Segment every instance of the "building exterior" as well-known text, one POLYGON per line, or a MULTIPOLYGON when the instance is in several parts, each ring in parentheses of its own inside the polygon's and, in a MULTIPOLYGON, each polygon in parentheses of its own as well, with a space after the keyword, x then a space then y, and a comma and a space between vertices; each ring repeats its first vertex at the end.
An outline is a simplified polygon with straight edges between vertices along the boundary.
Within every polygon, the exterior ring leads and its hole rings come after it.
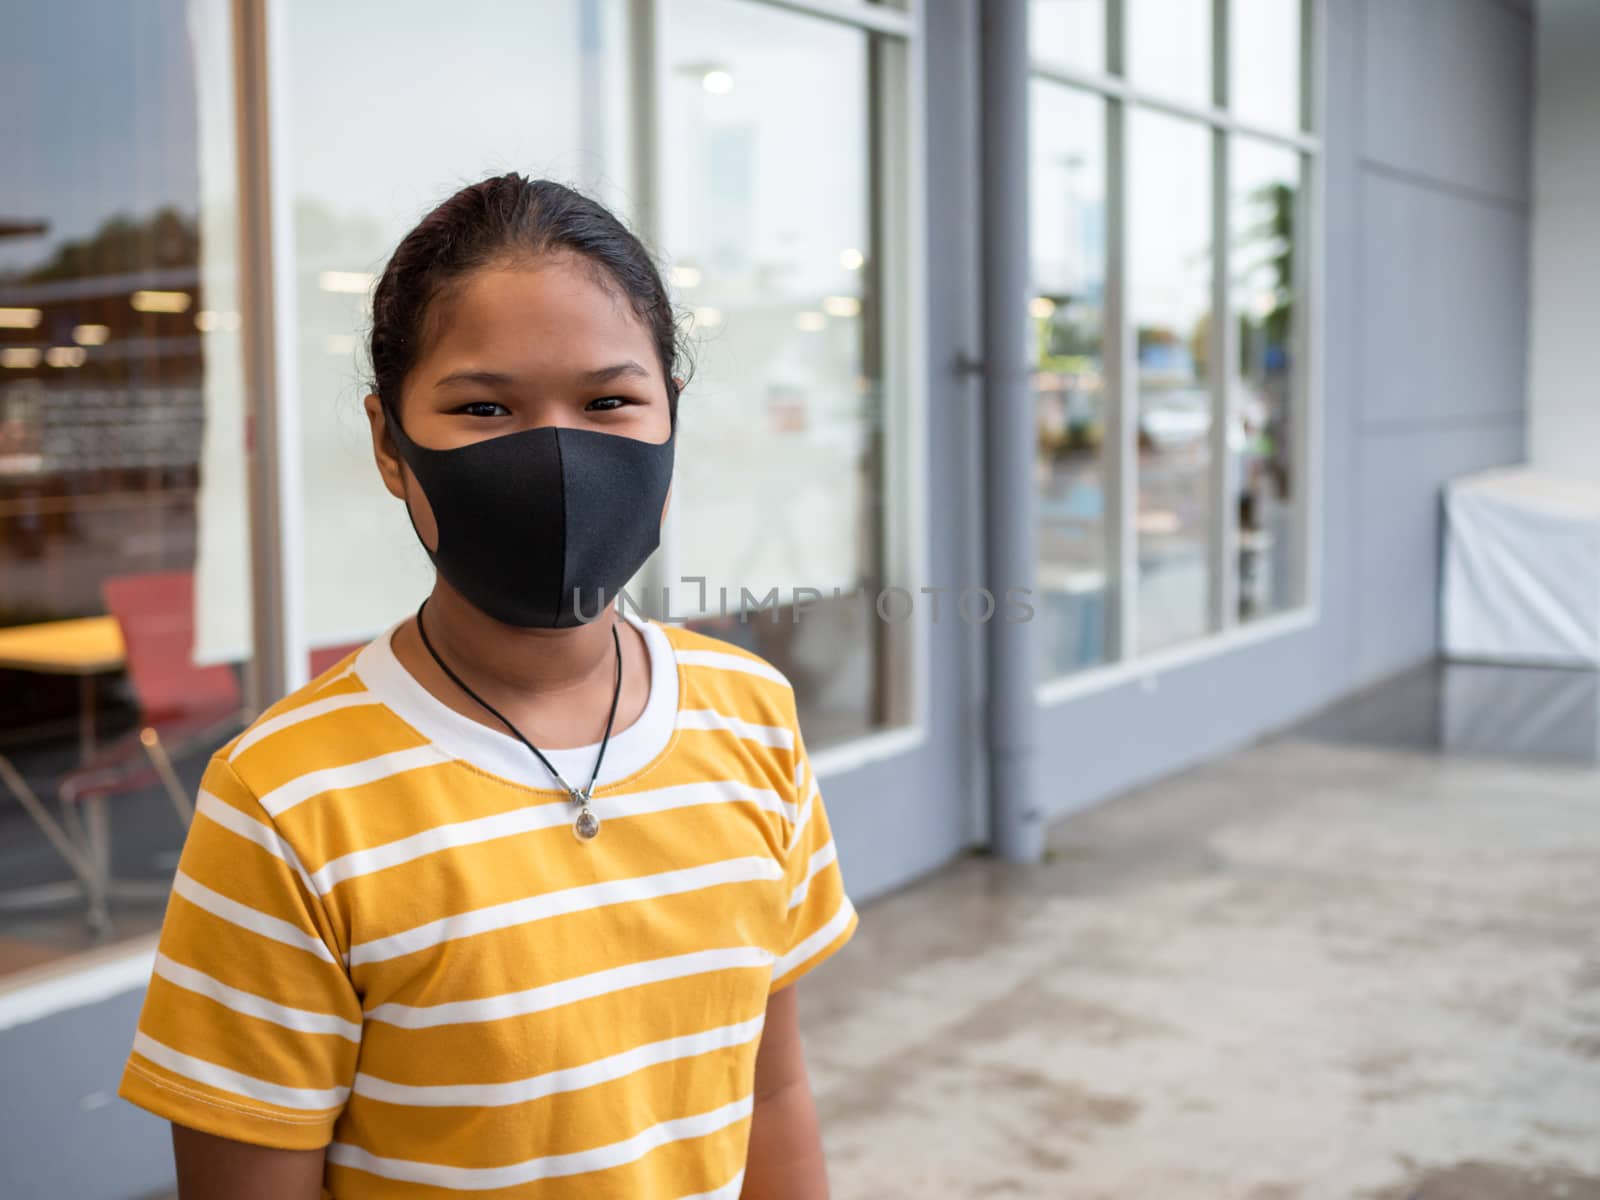
MULTIPOLYGON (((429 577, 403 513, 376 484, 359 407, 365 299, 389 249, 422 212, 462 183, 504 168, 572 180, 617 208, 662 255, 694 348, 669 528, 637 587, 643 606, 756 649, 792 678, 853 895, 868 900, 983 844, 1025 855, 1037 824, 1238 745, 1435 653, 1439 485, 1524 455, 1533 26, 1531 0, 570 0, 438 6, 278 0, 16 3, 0 58, 20 97, 0 132, 0 625, 19 627, 103 614, 105 580, 160 571, 192 575, 192 667, 226 665, 256 707, 412 610, 429 577)), ((10 1079, 0 1134, 7 1194, 137 1197, 169 1182, 169 1143, 159 1122, 111 1098, 149 968, 149 933, 58 960, 0 994, 0 1058, 10 1079)), ((72 764, 86 696, 110 728, 133 728, 142 702, 136 683, 89 685, 17 669, 0 674, 0 750, 41 783, 72 764)), ((42 837, 17 879, 62 875, 42 837)))

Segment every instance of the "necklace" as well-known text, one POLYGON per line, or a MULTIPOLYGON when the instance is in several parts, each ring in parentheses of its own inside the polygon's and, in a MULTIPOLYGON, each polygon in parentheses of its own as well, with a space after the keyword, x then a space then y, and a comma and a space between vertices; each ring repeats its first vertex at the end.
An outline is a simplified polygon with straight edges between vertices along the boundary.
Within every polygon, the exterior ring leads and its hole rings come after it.
POLYGON ((505 726, 516 739, 526 746, 566 792, 578 809, 573 825, 574 836, 584 841, 592 840, 599 833, 600 821, 591 806, 592 794, 610 737, 620 695, 622 680, 622 664, 619 636, 614 622, 611 629, 616 656, 616 676, 608 720, 588 785, 582 789, 575 788, 559 773, 551 762, 503 715, 474 691, 446 664, 429 639, 423 620, 424 600, 417 613, 417 626, 421 640, 436 664, 463 692, 505 726))

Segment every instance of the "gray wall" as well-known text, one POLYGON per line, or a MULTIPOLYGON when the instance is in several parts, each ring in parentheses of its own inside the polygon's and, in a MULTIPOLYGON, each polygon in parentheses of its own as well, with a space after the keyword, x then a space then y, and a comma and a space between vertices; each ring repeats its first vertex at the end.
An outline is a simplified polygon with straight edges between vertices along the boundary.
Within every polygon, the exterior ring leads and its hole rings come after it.
POLYGON ((1421 661, 1436 652, 1441 484, 1457 475, 1523 459, 1532 29, 1531 5, 1513 0, 1326 0, 1326 275, 1323 370, 1321 619, 1314 628, 1054 707, 1043 716, 1048 806, 1060 815, 1278 729, 1340 695, 1421 661))
POLYGON ((114 1096, 133 1038, 143 989, 0 1031, 0 1062, 5 1066, 4 1087, 0 1091, 0 1196, 8 1200, 41 1200, 58 1197, 80 1200, 132 1200, 173 1184, 173 1168, 169 1125, 114 1096))
POLYGON ((1595 380, 1595 334, 1600 325, 1600 231, 1594 219, 1600 211, 1600 85, 1596 82, 1600 53, 1600 5, 1593 0, 1538 0, 1536 127, 1534 146, 1532 303, 1530 309, 1529 432, 1531 461, 1538 466, 1590 476, 1600 475, 1595 453, 1600 446, 1600 397, 1595 380))

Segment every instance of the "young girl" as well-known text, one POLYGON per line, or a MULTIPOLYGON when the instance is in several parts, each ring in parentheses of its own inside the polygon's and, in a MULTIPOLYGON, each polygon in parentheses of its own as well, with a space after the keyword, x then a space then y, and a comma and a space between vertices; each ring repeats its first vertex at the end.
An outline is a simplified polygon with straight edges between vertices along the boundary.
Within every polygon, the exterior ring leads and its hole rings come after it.
POLYGON ((656 545, 669 491, 680 386, 671 304, 648 253, 606 209, 560 185, 506 174, 465 188, 429 214, 399 245, 375 291, 367 411, 380 478, 406 509, 438 577, 417 613, 267 712, 209 763, 165 917, 155 967, 119 1094, 171 1121, 183 1200, 452 1197, 822 1200, 828 1192, 819 1132, 797 1030, 794 981, 846 943, 856 927, 785 677, 758 657, 701 635, 617 612, 614 596, 656 545))

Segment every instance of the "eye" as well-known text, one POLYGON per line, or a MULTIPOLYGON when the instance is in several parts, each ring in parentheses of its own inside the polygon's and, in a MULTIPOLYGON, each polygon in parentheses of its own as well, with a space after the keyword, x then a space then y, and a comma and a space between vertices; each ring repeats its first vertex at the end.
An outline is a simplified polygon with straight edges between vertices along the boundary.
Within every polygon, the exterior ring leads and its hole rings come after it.
POLYGON ((452 412, 480 418, 505 416, 509 414, 509 410, 504 406, 494 402, 484 401, 473 401, 460 406, 452 412))
POLYGON ((585 411, 611 411, 634 402, 626 398, 617 396, 611 396, 594 399, 586 405, 585 411))

